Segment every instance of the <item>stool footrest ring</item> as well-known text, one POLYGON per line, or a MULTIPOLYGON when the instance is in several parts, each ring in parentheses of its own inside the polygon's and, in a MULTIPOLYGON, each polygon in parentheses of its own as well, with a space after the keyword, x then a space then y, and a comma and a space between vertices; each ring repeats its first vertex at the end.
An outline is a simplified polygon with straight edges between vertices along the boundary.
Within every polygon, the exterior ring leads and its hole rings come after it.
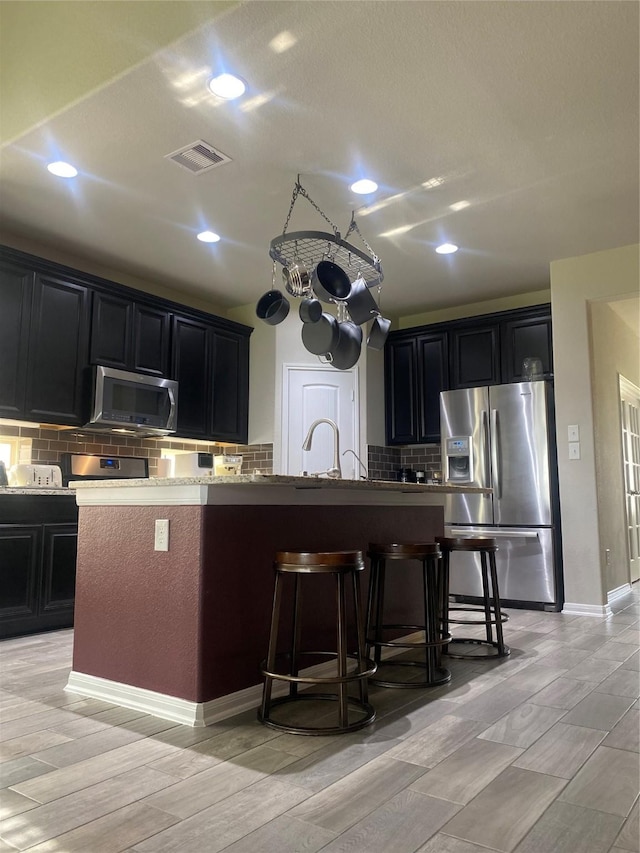
MULTIPOLYGON (((334 675, 328 676, 303 676, 266 670, 266 658, 261 661, 260 668, 263 675, 279 681, 298 684, 320 685, 331 684, 343 684, 367 678, 374 674, 377 669, 377 665, 371 658, 364 658, 365 669, 357 669, 343 676, 334 675)), ((337 661, 337 652, 317 651, 302 651, 297 654, 299 658, 312 656, 319 657, 326 657, 335 662, 337 661)), ((276 655, 276 660, 290 659, 290 655, 286 653, 280 653, 276 655)), ((358 654, 348 652, 347 659, 359 662, 358 654)))
POLYGON ((452 637, 451 642, 453 644, 457 643, 467 645, 484 646, 495 651, 489 651, 485 654, 465 654, 461 652, 452 651, 450 645, 442 652, 449 657, 457 659, 482 660, 492 658, 501 658, 510 656, 510 649, 507 645, 503 644, 501 649, 500 644, 494 641, 483 640, 474 638, 452 637))
MULTIPOLYGON (((427 681, 391 681, 380 678, 371 678, 369 683, 379 686, 406 689, 420 689, 432 687, 451 682, 452 674, 446 667, 436 667, 434 677, 427 681)), ((426 665, 418 661, 397 661, 387 660, 382 662, 381 666, 411 666, 420 668, 426 671, 426 665)))
MULTIPOLYGON (((272 728, 287 733, 312 736, 340 734, 359 730, 373 722, 376 716, 375 708, 370 704, 351 697, 347 697, 347 704, 349 708, 362 712, 365 716, 345 726, 333 726, 317 727, 297 726, 274 721, 269 717, 262 716, 261 709, 258 713, 258 721, 272 728)), ((337 702, 339 697, 335 694, 315 693, 304 693, 293 696, 287 696, 271 700, 271 709, 286 704, 303 701, 330 701, 337 702)))

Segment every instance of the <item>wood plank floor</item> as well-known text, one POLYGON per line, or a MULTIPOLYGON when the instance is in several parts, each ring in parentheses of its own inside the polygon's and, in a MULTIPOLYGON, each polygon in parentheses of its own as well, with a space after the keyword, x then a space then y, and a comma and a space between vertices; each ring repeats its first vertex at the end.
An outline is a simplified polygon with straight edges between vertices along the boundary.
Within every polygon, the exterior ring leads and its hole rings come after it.
POLYGON ((453 682, 436 689, 403 690, 373 687, 370 695, 379 715, 374 725, 354 734, 326 737, 284 735, 257 723, 254 710, 203 729, 193 729, 63 691, 71 664, 72 630, 8 640, 1 643, 0 851, 28 850, 32 853, 190 853, 314 853, 319 850, 340 853, 639 853, 640 727, 640 595, 636 589, 615 603, 613 616, 604 619, 511 609, 504 634, 513 654, 504 661, 449 661, 453 682))

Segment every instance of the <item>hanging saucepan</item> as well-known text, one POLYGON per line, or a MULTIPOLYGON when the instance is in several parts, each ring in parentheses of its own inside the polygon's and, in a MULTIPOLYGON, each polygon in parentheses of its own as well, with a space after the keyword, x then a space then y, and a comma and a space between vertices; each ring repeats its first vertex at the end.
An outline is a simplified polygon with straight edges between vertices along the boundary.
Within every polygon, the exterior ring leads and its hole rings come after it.
POLYGON ((378 350, 383 349, 386 340, 390 329, 391 321, 379 315, 375 317, 370 330, 367 341, 367 346, 373 349, 378 350))
POLYGON ((352 321, 358 325, 366 323, 379 313, 378 307, 372 295, 363 278, 358 278, 352 285, 350 294, 346 299, 349 314, 352 321))
POLYGON ((264 294, 259 300, 256 307, 256 316, 271 326, 278 324, 284 320, 288 314, 290 306, 288 301, 281 291, 273 289, 264 294))
POLYGON ((339 335, 338 322, 335 317, 328 313, 322 313, 317 322, 305 322, 302 327, 302 342, 306 349, 311 353, 317 355, 325 355, 333 351, 337 344, 339 335))
POLYGON ((318 298, 324 302, 341 301, 347 299, 351 290, 351 284, 348 276, 342 268, 331 261, 324 260, 319 262, 312 273, 311 282, 311 288, 318 298))
POLYGON ((323 311, 321 302, 317 299, 309 297, 302 300, 299 307, 299 316, 303 323, 315 323, 319 321, 322 315, 323 311))
POLYGON ((333 366, 341 370, 349 369, 355 365, 360 355, 363 334, 361 327, 352 322, 347 321, 339 323, 339 332, 337 344, 331 352, 333 366))

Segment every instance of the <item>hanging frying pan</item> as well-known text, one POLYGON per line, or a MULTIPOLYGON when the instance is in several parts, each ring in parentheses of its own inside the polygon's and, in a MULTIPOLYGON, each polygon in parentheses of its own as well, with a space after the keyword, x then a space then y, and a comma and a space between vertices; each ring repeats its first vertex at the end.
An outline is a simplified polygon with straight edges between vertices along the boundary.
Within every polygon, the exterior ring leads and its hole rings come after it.
POLYGON ((339 332, 337 344, 331 352, 332 358, 332 364, 336 369, 345 370, 351 368, 356 364, 360 355, 363 334, 361 327, 352 322, 347 321, 339 323, 339 332))
POLYGON ((313 271, 311 279, 311 287, 313 291, 322 302, 343 301, 349 296, 351 289, 351 284, 348 276, 342 268, 331 261, 324 260, 319 262, 313 271))

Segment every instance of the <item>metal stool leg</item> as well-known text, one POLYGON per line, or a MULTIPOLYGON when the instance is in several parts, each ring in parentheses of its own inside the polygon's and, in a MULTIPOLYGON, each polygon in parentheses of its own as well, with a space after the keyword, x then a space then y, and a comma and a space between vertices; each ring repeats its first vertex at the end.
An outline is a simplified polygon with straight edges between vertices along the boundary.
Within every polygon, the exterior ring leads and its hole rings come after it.
POLYGON ((496 624, 496 635, 498 652, 500 656, 508 656, 511 650, 505 645, 503 636, 502 617, 501 606, 498 591, 497 572, 495 555, 492 551, 489 555, 489 564, 491 576, 491 582, 494 599, 494 608, 496 624))
MULTIPOLYGON (((366 656, 364 630, 362 617, 359 606, 360 598, 360 581, 359 574, 355 573, 352 574, 353 584, 353 598, 357 639, 357 648, 358 666, 361 671, 366 668, 365 664, 366 656)), ((359 689, 361 702, 368 703, 368 683, 366 677, 359 679, 359 689)))
POLYGON ((376 594, 377 594, 376 603, 376 617, 374 651, 374 660, 379 667, 381 660, 381 652, 382 648, 381 644, 383 639, 382 633, 383 615, 384 590, 385 586, 385 570, 386 568, 384 559, 380 559, 378 563, 378 576, 376 594))
POLYGON ((433 649, 426 645, 433 641, 433 616, 432 609, 430 605, 429 589, 428 566, 429 560, 425 558, 422 562, 423 592, 424 616, 425 656, 425 660, 426 680, 430 682, 434 680, 433 655, 433 649))
MULTIPOLYGON (((276 572, 272 612, 269 642, 267 656, 267 669, 274 672, 276 657, 279 619, 282 597, 282 577, 276 572)), ((265 676, 265 682, 263 692, 263 698, 259 718, 268 718, 270 709, 273 680, 270 676, 265 676)))
MULTIPOLYGON (((293 604, 291 652, 290 671, 291 675, 297 676, 299 671, 299 666, 298 655, 300 647, 300 620, 301 590, 298 576, 294 576, 294 589, 293 604)), ((298 684, 295 682, 291 682, 289 688, 289 696, 296 696, 298 692, 298 684)))
MULTIPOLYGON (((338 676, 343 679, 347 674, 347 650, 345 593, 344 576, 340 573, 337 577, 337 656, 338 676)), ((340 726, 348 726, 347 682, 342 682, 338 685, 339 705, 339 710, 338 717, 340 726)))
MULTIPOLYGON (((480 554, 482 583, 485 620, 485 630, 487 642, 493 644, 492 620, 493 616, 491 608, 491 602, 489 590, 489 583, 487 561, 487 553, 481 550, 480 554)), ((495 598, 495 587, 493 587, 494 596, 495 598)))

